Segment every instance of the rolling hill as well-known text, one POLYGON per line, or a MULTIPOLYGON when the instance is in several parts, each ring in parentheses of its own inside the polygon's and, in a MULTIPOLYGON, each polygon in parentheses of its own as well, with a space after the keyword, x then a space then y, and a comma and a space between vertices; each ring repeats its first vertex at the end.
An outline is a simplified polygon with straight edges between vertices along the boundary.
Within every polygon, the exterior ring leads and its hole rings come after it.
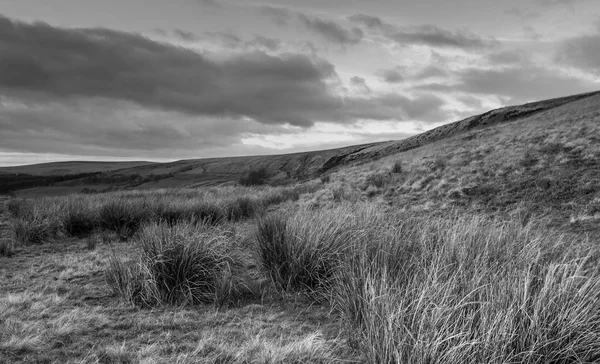
MULTIPOLYGON (((600 109, 600 92, 589 93, 501 108, 439 127, 418 135, 402 140, 367 144, 327 150, 279 155, 184 160, 168 163, 132 162, 71 162, 51 163, 17 167, 0 168, 0 172, 19 173, 48 176, 59 174, 80 173, 97 173, 92 177, 85 177, 56 183, 52 185, 21 191, 32 194, 59 194, 80 191, 85 188, 93 190, 104 190, 108 188, 140 188, 193 187, 234 183, 249 172, 264 169, 269 177, 269 182, 278 184, 315 178, 325 173, 329 174, 347 166, 364 164, 386 157, 409 159, 406 153, 413 150, 421 150, 423 146, 437 145, 443 142, 458 143, 449 149, 456 149, 467 141, 477 137, 476 143, 485 143, 477 131, 504 127, 506 134, 519 123, 530 123, 534 120, 541 133, 548 131, 549 126, 559 120, 559 124, 568 122, 569 117, 594 119, 600 109), (565 115, 559 110, 568 110, 565 115)), ((513 133, 520 134, 518 126, 513 133)))

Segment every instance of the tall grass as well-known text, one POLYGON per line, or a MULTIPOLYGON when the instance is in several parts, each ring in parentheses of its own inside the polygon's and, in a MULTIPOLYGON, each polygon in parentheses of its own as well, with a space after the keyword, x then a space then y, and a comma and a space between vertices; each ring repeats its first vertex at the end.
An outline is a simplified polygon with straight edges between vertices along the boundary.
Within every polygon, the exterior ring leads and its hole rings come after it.
POLYGON ((129 301, 146 305, 174 304, 179 305, 220 302, 228 295, 227 282, 222 281, 230 276, 231 267, 234 263, 228 251, 230 244, 226 236, 206 227, 189 224, 179 224, 172 226, 160 224, 146 224, 135 237, 134 242, 140 250, 136 265, 126 264, 114 257, 106 273, 107 281, 115 293, 121 294, 129 301))
POLYGON ((280 290, 290 292, 305 292, 318 299, 327 294, 332 285, 334 275, 344 258, 354 238, 354 234, 359 223, 367 223, 368 219, 359 221, 355 215, 351 214, 347 205, 330 211, 318 211, 304 210, 292 216, 268 216, 258 221, 256 234, 257 250, 259 252, 261 265, 272 281, 280 290))
POLYGON ((321 183, 309 182, 289 187, 247 187, 225 188, 156 190, 148 191, 127 191, 90 195, 81 195, 33 200, 11 200, 8 206, 12 216, 13 229, 22 243, 41 243, 49 240, 59 232, 75 237, 86 237, 98 230, 114 231, 123 241, 132 238, 144 223, 163 221, 170 225, 181 223, 206 223, 214 225, 227 221, 237 221, 261 215, 265 208, 271 205, 298 199, 301 193, 306 193, 320 187, 321 183))
POLYGON ((561 237, 515 223, 497 223, 480 218, 418 219, 399 219, 390 217, 383 220, 384 224, 372 226, 369 238, 355 244, 348 258, 337 272, 334 288, 334 303, 346 322, 352 342, 362 350, 370 363, 591 363, 600 361, 600 278, 596 260, 584 252, 577 253, 572 243, 561 237))

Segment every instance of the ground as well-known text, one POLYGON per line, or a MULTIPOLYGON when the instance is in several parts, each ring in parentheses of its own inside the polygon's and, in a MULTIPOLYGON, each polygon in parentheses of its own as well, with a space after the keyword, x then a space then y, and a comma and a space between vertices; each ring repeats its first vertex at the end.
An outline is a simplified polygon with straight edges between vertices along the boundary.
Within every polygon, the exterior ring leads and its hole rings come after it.
MULTIPOLYGON (((240 307, 218 308, 212 305, 189 307, 168 307, 149 309, 139 309, 122 301, 112 293, 104 278, 104 271, 110 254, 122 256, 133 253, 130 244, 118 242, 110 245, 100 244, 92 249, 86 240, 69 239, 64 241, 18 248, 13 257, 0 257, 0 363, 221 363, 254 362, 284 363, 304 358, 314 362, 330 362, 338 359, 347 362, 359 362, 344 344, 345 340, 340 332, 339 322, 329 308, 310 304, 297 297, 277 298, 263 298, 262 302, 248 302, 240 307)), ((6 209, 2 205, 2 233, 8 235, 6 209)))

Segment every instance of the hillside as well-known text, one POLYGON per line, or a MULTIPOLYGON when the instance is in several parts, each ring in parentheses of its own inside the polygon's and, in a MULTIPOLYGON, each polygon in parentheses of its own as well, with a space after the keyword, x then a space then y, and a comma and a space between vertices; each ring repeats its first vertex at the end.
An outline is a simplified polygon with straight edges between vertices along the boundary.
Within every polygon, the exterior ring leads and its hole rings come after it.
MULTIPOLYGON (((328 150, 278 155, 184 160, 168 163, 128 162, 121 163, 81 162, 52 163, 18 167, 0 168, 0 172, 23 173, 43 175, 100 172, 97 176, 56 183, 51 187, 34 188, 23 192, 32 195, 59 194, 81 191, 85 188, 93 190, 102 190, 118 188, 151 188, 207 186, 234 183, 247 173, 265 168, 270 183, 285 183, 318 177, 326 172, 331 173, 345 166, 367 163, 382 158, 451 139, 455 142, 463 143, 454 137, 476 130, 504 125, 510 125, 518 121, 543 118, 549 123, 553 121, 552 110, 567 107, 578 108, 578 103, 586 100, 593 105, 600 105, 598 99, 600 92, 583 94, 536 102, 494 110, 456 122, 441 126, 421 134, 402 140, 368 144, 328 150)), ((540 125, 541 130, 545 130, 547 125, 540 125)), ((592 105, 591 113, 596 112, 592 105)))
POLYGON ((83 161, 70 161, 66 162, 57 162, 28 165, 9 167, 0 167, 0 174, 24 174, 40 176, 66 175, 112 171, 115 170, 135 167, 145 165, 151 165, 155 163, 151 162, 140 161, 124 162, 105 162, 83 161))

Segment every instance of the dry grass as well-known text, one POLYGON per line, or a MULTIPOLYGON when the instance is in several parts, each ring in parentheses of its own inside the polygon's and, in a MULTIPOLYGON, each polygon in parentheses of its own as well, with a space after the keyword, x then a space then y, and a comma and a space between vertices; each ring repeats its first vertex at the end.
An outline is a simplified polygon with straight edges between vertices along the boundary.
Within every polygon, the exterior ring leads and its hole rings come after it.
POLYGON ((600 210, 600 115, 589 99, 522 120, 473 130, 439 142, 364 165, 329 172, 328 178, 288 187, 232 187, 119 192, 10 202, 7 208, 12 216, 10 234, 15 240, 0 236, 0 296, 0 363, 308 363, 355 362, 380 363, 600 363, 600 249, 596 243, 600 210))

